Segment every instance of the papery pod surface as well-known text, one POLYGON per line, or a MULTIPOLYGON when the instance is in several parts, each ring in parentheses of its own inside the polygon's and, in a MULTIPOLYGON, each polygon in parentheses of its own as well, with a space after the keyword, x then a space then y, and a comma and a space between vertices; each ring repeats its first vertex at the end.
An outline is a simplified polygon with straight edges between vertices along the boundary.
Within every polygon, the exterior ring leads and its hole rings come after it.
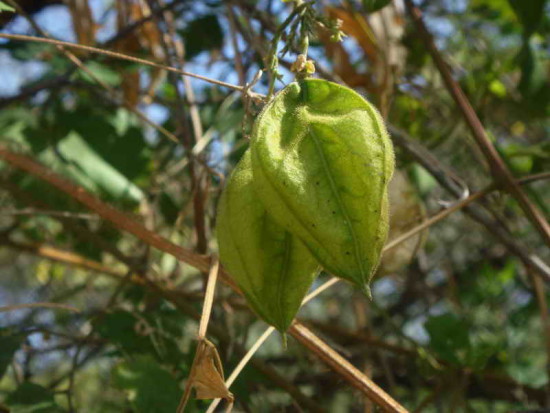
POLYGON ((369 294, 368 283, 380 260, 380 254, 388 233, 388 211, 387 186, 394 169, 393 148, 381 116, 373 106, 351 89, 324 80, 307 79, 287 86, 266 106, 256 121, 251 142, 252 162, 256 192, 270 213, 278 223, 301 239, 325 269, 335 275, 353 282, 369 294))
POLYGON ((319 271, 319 264, 301 241, 275 222, 269 215, 257 197, 252 182, 250 151, 247 151, 231 175, 225 187, 218 206, 217 227, 217 236, 221 262, 240 287, 249 303, 259 316, 282 332, 286 331, 298 311, 302 301, 319 271))

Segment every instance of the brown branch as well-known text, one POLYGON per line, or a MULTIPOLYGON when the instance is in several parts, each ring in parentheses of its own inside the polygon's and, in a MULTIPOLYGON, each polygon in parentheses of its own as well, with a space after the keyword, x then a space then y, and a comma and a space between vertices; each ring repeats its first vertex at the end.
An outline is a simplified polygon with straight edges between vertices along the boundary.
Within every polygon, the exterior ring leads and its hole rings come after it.
POLYGON ((128 232, 152 246, 162 251, 166 252, 204 272, 208 272, 209 268, 209 258, 203 255, 199 255, 187 249, 181 247, 147 229, 140 223, 100 200, 88 192, 83 188, 58 175, 48 168, 38 163, 26 156, 17 154, 8 150, 4 147, 0 147, 0 157, 15 167, 25 171, 39 179, 48 183, 71 197, 99 215, 102 218, 121 230, 128 232))
POLYGON ((289 330, 290 334, 303 345, 315 353, 336 372, 364 394, 371 400, 386 411, 393 412, 408 412, 404 408, 388 395, 363 373, 357 369, 302 324, 298 322, 294 322, 289 330))
MULTIPOLYGON (((48 168, 23 155, 17 154, 0 145, 0 158, 7 162, 16 168, 24 171, 43 181, 48 183, 76 200, 94 212, 117 228, 130 233, 144 242, 181 260, 203 272, 207 272, 210 267, 210 260, 208 256, 197 254, 185 248, 179 246, 149 230, 140 223, 128 217, 122 212, 103 202, 85 190, 55 173, 48 168)), ((294 322, 289 331, 298 341, 305 345, 338 374, 352 385, 361 391, 375 402, 380 403, 387 409, 393 406, 399 407, 388 411, 401 412, 405 411, 399 404, 377 386, 361 372, 355 368, 299 322, 294 322)), ((220 276, 234 291, 241 293, 234 282, 225 271, 221 269, 220 276)))
POLYGON ((72 252, 37 243, 28 243, 16 242, 8 239, 0 240, 0 245, 5 246, 46 258, 55 261, 89 270, 106 274, 118 278, 122 277, 124 273, 108 267, 96 261, 88 259, 72 252))
MULTIPOLYGON (((133 258, 125 255, 114 245, 106 240, 97 233, 92 231, 80 223, 74 220, 63 217, 55 217, 63 226, 65 230, 75 235, 81 241, 87 243, 91 243, 99 248, 99 249, 108 253, 128 267, 141 274, 141 268, 137 268, 136 263, 133 258)), ((31 205, 40 209, 49 209, 50 206, 32 196, 27 192, 21 189, 11 180, 0 177, 0 188, 5 190, 18 202, 25 205, 31 205)))
POLYGON ((502 185, 516 200, 530 221, 540 234, 546 244, 550 248, 550 225, 544 216, 530 200, 509 170, 488 137, 480 120, 468 99, 460 86, 453 77, 447 64, 436 46, 432 36, 424 24, 421 11, 414 5, 412 0, 405 0, 408 11, 416 25, 418 31, 436 66, 440 73, 449 92, 455 101, 475 140, 488 162, 495 182, 502 185))

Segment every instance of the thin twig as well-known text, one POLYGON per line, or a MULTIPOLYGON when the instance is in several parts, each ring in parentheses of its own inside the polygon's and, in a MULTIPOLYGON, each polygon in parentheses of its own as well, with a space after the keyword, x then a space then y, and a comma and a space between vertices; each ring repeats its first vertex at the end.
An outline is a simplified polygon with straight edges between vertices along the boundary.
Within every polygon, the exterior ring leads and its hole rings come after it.
POLYGON ((72 252, 37 243, 26 243, 18 242, 0 237, 0 245, 31 253, 54 261, 60 262, 85 269, 102 273, 119 278, 125 274, 102 264, 96 261, 94 261, 72 252))
POLYGON ((79 313, 80 310, 72 306, 57 303, 39 302, 38 303, 34 303, 16 304, 0 307, 0 313, 13 311, 22 309, 37 308, 45 308, 58 309, 70 311, 79 313))
MULTIPOLYGON (((254 344, 242 358, 238 364, 225 382, 226 387, 229 389, 236 379, 241 372, 251 359, 256 352, 271 335, 275 331, 275 327, 269 326, 264 332, 256 341, 254 344)), ((213 400, 206 412, 207 413, 213 413, 215 409, 222 400, 218 398, 213 400)))
POLYGON ((67 211, 54 211, 42 210, 30 208, 24 208, 26 209, 12 210, 0 210, 0 216, 15 216, 38 215, 44 215, 56 217, 61 217, 74 219, 89 220, 95 220, 99 218, 95 215, 84 213, 78 213, 67 211))
POLYGON ((0 38, 21 41, 26 41, 51 44, 69 48, 73 48, 103 55, 118 59, 132 62, 152 67, 179 74, 183 76, 189 76, 206 82, 238 91, 242 91, 243 87, 232 84, 193 73, 181 70, 150 61, 125 54, 83 45, 52 39, 33 36, 22 35, 14 34, 0 33, 0 38))
POLYGON ((217 279, 219 271, 219 259, 215 258, 208 276, 208 280, 203 306, 203 310, 199 327, 198 334, 198 338, 202 339, 206 337, 206 333, 210 317, 214 296, 217 279))
POLYGON ((209 272, 208 281, 203 304, 203 309, 200 319, 197 339, 198 337, 198 344, 193 362, 182 397, 177 408, 177 413, 183 413, 190 397, 192 388, 194 383, 195 372, 198 367, 197 363, 203 352, 207 343, 206 334, 209 322, 214 296, 218 273, 219 273, 219 260, 215 257, 209 272))
POLYGON ((243 63, 242 55, 239 49, 236 31, 237 31, 235 22, 236 18, 231 4, 226 4, 227 12, 227 18, 229 22, 229 25, 231 40, 232 47, 234 55, 235 68, 237 72, 239 80, 239 85, 244 86, 246 82, 246 75, 243 63))
MULTIPOLYGON (((173 82, 178 99, 181 103, 186 97, 189 104, 189 114, 194 138, 193 142, 189 137, 186 141, 187 156, 189 160, 189 170, 191 181, 191 187, 193 194, 194 221, 197 239, 197 253, 206 254, 208 245, 206 231, 205 192, 203 186, 204 177, 200 168, 200 163, 195 162, 195 154, 193 150, 193 145, 199 142, 203 137, 204 133, 199 111, 192 84, 188 76, 182 76, 184 87, 184 96, 180 96, 180 92, 176 76, 173 82)), ((169 36, 166 37, 175 55, 176 64, 178 69, 183 70, 185 66, 185 54, 184 45, 181 39, 177 35, 174 17, 170 11, 164 14, 164 20, 168 29, 169 36)), ((187 120, 180 109, 179 116, 182 127, 187 128, 187 120)), ((156 0, 162 4, 162 0, 156 0)), ((167 59, 171 55, 167 53, 167 59)))

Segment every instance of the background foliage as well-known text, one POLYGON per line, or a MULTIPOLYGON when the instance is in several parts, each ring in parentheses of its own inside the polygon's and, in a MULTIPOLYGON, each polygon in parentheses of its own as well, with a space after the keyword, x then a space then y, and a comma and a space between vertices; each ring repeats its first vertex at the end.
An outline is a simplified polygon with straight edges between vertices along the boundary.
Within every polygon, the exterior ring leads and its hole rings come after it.
MULTIPOLYGON (((0 410, 18 412, 88 411, 174 412, 194 355, 197 316, 201 310, 205 277, 198 270, 114 227, 44 182, 0 161, 0 306, 37 302, 63 303, 80 309, 79 313, 47 308, 0 312, 0 410)), ((410 410, 498 412, 550 407, 548 290, 541 277, 499 234, 544 262, 550 262, 549 250, 513 198, 503 192, 493 192, 467 213, 455 213, 387 256, 373 287, 374 302, 341 282, 304 307, 298 315, 322 338, 410 410)), ((11 150, 30 156, 171 241, 202 254, 216 253, 215 210, 223 182, 247 146, 247 133, 260 105, 243 98, 239 91, 104 56, 75 50, 89 72, 80 70, 52 44, 1 40, 0 47, 0 142, 11 150), (172 133, 179 143, 168 140, 151 122, 172 133), (146 123, 136 115, 137 109, 151 121, 146 123)), ((442 165, 446 179, 476 191, 493 182, 489 169, 431 59, 425 45, 400 0, 317 1, 312 6, 322 18, 340 19, 344 42, 331 42, 329 31, 316 28, 309 49, 320 76, 349 85, 375 103, 395 133, 432 154, 431 158, 415 156, 396 140, 400 184, 394 184, 393 237, 456 201, 431 166, 442 165)), ((543 0, 440 0, 416 2, 441 51, 484 125, 493 145, 517 178, 548 172, 550 163, 549 5, 543 0)), ((186 0, 17 1, 51 37, 134 55, 237 85, 248 83, 265 64, 276 27, 287 17, 293 5, 276 0, 186 1, 186 0)), ((232 387, 238 411, 371 411, 371 403, 292 338, 285 350, 276 336, 269 339, 232 387)), ((208 336, 218 348, 228 373, 265 328, 231 289, 219 283, 208 336)), ((0 1, 1 32, 39 35, 24 17, 13 13, 0 1)), ((550 184, 543 179, 523 185, 532 202, 549 218, 550 184)), ((281 59, 281 87, 294 77, 288 70, 295 57, 293 49, 281 59)), ((253 90, 265 94, 269 78, 265 73, 253 90)), ((191 410, 204 411, 207 402, 192 402, 191 410)))

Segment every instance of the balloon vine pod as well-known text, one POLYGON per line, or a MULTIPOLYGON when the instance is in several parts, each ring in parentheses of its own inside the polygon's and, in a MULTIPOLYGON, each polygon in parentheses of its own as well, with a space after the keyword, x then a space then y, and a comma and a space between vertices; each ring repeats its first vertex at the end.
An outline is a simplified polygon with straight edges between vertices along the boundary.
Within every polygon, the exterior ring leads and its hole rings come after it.
POLYGON ((351 89, 321 79, 303 79, 287 86, 269 102, 255 122, 251 140, 252 180, 257 195, 270 217, 287 231, 302 241, 324 269, 357 285, 370 296, 369 283, 378 265, 389 227, 387 189, 394 167, 394 155, 392 145, 381 116, 371 104, 351 89))
POLYGON ((219 203, 217 221, 217 235, 221 262, 240 287, 250 305, 260 317, 283 333, 287 330, 319 270, 319 264, 298 237, 283 228, 270 216, 254 190, 250 153, 247 151, 229 178, 219 203))

